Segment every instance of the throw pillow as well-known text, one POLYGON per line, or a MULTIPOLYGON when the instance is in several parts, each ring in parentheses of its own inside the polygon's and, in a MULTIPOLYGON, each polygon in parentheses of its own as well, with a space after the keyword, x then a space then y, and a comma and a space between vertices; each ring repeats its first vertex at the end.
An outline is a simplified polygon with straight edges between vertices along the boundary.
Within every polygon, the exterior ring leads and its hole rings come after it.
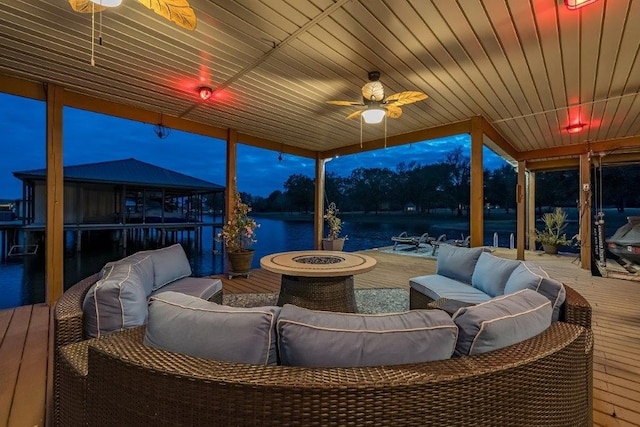
POLYGON ((283 308, 278 319, 277 325, 279 352, 282 365, 313 367, 356 367, 405 364, 447 359, 451 357, 454 349, 458 331, 451 319, 443 310, 415 310, 407 312, 372 315, 338 313, 310 310, 287 304, 283 308))
POLYGON ((149 296, 153 290, 154 280, 154 267, 150 255, 150 251, 140 251, 116 261, 106 263, 100 272, 100 279, 106 276, 115 264, 124 263, 129 263, 136 264, 147 259, 150 261, 140 264, 142 268, 138 272, 141 283, 144 287, 146 296, 149 296))
POLYGON ((520 265, 520 261, 501 258, 483 251, 479 257, 473 273, 471 282, 472 286, 484 292, 492 297, 498 296, 504 294, 504 289, 507 281, 514 270, 520 265))
POLYGON ((274 366, 277 362, 275 324, 281 307, 265 307, 245 308, 229 307, 206 301, 196 297, 166 290, 150 298, 149 315, 144 341, 145 345, 178 353, 215 360, 264 365, 269 364, 274 366))
POLYGON ((549 275, 540 267, 534 264, 526 262, 521 262, 519 266, 514 270, 505 285, 504 292, 506 294, 516 292, 523 289, 531 289, 547 297, 551 302, 553 309, 553 321, 559 320, 560 308, 566 298, 566 292, 562 283, 549 277, 549 275))
POLYGON ((483 253, 484 249, 480 247, 478 248, 472 248, 456 247, 452 245, 444 244, 439 247, 437 259, 437 267, 436 274, 460 281, 464 283, 471 284, 473 272, 479 257, 483 253))
POLYGON ((149 251, 154 264, 154 282, 153 289, 154 291, 169 283, 184 277, 190 276, 192 272, 188 259, 181 245, 179 243, 165 248, 149 251))
POLYGON ((512 294, 504 295, 473 306, 460 308, 452 317, 459 330, 459 334, 455 352, 457 356, 483 353, 508 346, 528 339, 542 332, 551 325, 552 309, 549 300, 535 291, 526 289, 512 294))
POLYGON ((89 290, 83 302, 83 325, 85 336, 90 337, 97 337, 144 324, 147 317, 147 296, 142 278, 148 275, 149 267, 152 262, 150 257, 144 257, 136 263, 125 262, 112 264, 105 270, 103 278, 97 281, 89 290))

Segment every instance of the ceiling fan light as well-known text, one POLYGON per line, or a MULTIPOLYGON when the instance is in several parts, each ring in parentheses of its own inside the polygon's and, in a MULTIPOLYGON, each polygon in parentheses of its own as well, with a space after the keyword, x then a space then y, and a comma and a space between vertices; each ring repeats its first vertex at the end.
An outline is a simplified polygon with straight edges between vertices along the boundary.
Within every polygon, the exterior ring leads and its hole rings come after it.
POLYGON ((105 7, 115 7, 119 6, 122 2, 122 0, 91 0, 92 2, 105 7))
POLYGON ((363 120, 368 124, 375 124, 380 123, 383 119, 386 113, 385 109, 377 108, 373 108, 363 111, 362 114, 363 120))
POLYGON ((598 0, 564 0, 564 3, 566 7, 570 10, 575 10, 585 6, 593 3, 597 1, 598 0))

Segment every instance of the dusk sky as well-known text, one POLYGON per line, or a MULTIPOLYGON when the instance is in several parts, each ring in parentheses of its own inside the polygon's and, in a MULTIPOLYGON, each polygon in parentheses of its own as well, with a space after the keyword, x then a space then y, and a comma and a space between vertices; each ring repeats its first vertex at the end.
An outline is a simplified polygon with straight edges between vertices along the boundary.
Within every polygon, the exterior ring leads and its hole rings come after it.
MULTIPOLYGON (((221 185, 225 185, 225 141, 173 130, 166 139, 158 139, 151 125, 64 107, 63 137, 64 166, 133 158, 221 185)), ((11 172, 45 168, 45 103, 0 93, 0 122, 4 123, 1 141, 0 168, 0 199, 15 199, 21 197, 21 183, 11 172)), ((314 160, 285 154, 282 161, 278 161, 278 153, 241 144, 238 148, 237 178, 239 191, 265 197, 275 190, 283 190, 283 184, 291 174, 301 174, 314 177, 314 160)), ((326 170, 345 176, 357 167, 387 167, 394 170, 398 163, 416 161, 422 164, 430 164, 442 160, 446 154, 458 146, 464 146, 468 156, 469 136, 463 135, 340 157, 327 163, 326 170)), ((485 148, 485 168, 493 169, 502 166, 506 162, 485 148)))

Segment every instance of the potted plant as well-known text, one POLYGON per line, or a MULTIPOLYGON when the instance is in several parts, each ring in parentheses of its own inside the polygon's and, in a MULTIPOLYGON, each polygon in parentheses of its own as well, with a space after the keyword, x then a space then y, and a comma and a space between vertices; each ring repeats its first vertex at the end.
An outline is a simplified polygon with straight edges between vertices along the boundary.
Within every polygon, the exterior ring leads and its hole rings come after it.
POLYGON ((248 275, 255 250, 248 248, 256 242, 256 229, 260 226, 248 215, 251 209, 247 204, 242 201, 241 197, 236 188, 233 188, 235 204, 232 214, 223 227, 221 232, 217 235, 216 240, 223 242, 229 263, 230 268, 229 275, 248 275))
POLYGON ((328 226, 328 236, 322 240, 322 246, 324 250, 330 250, 339 251, 343 250, 344 242, 347 238, 346 236, 341 238, 339 236, 342 226, 342 221, 337 216, 338 209, 336 207, 335 203, 331 202, 326 210, 324 217, 328 226))
POLYGON ((535 229, 536 236, 536 240, 542 244, 545 253, 550 254, 558 254, 558 246, 569 245, 573 239, 567 239, 565 232, 567 216, 563 209, 558 207, 553 212, 545 213, 542 218, 545 228, 541 231, 535 229))

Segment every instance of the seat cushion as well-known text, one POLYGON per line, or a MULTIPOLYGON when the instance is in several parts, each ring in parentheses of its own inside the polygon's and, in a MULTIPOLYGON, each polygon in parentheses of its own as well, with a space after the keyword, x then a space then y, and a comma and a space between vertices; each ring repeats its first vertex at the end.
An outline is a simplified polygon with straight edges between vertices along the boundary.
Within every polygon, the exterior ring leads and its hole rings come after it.
POLYGON ((534 264, 527 262, 522 262, 511 274, 505 285, 504 294, 513 293, 523 289, 531 289, 543 295, 549 299, 553 308, 553 319, 554 321, 559 319, 560 308, 566 299, 566 292, 562 283, 552 278, 540 267, 534 264))
POLYGON ((154 269, 154 282, 153 289, 154 291, 169 283, 184 277, 190 276, 192 272, 188 259, 180 243, 168 247, 150 251, 148 251, 153 261, 154 269))
POLYGON ((230 307, 206 301, 198 297, 170 291, 164 291, 150 298, 149 316, 144 339, 145 345, 178 353, 215 360, 264 365, 277 363, 275 324, 281 308, 273 306, 266 307, 244 308, 230 307))
POLYGON ((484 251, 479 257, 473 273, 471 282, 472 286, 486 293, 491 297, 498 296, 504 294, 504 289, 507 281, 514 270, 520 265, 520 261, 497 257, 484 251))
POLYGON ((311 310, 287 304, 283 307, 277 322, 279 352, 282 365, 312 367, 356 367, 405 364, 447 359, 453 354, 458 331, 452 320, 443 310, 415 310, 408 312, 373 315, 338 313, 311 310))
POLYGON ((489 300, 491 297, 480 290, 469 285, 447 277, 435 274, 437 275, 428 275, 416 277, 410 279, 410 287, 434 300, 445 298, 462 301, 470 303, 479 303, 489 300))
POLYGON ((436 273, 443 276, 469 284, 471 284, 473 272, 479 257, 484 250, 483 248, 470 248, 458 247, 451 245, 440 245, 437 258, 437 268, 436 273))
POLYGON ((203 278, 191 277, 184 277, 168 284, 150 294, 153 296, 166 291, 173 291, 197 297, 205 300, 209 300, 218 292, 222 290, 222 283, 220 279, 216 279, 204 277, 203 278))
POLYGON ((452 317, 459 330, 459 334, 455 351, 456 356, 483 353, 508 346, 528 339, 542 332, 550 326, 552 317, 552 309, 550 301, 542 295, 529 289, 525 289, 515 293, 500 296, 474 306, 460 308, 452 317))
POLYGON ((106 269, 103 277, 90 288, 83 302, 83 325, 85 336, 90 337, 98 337, 125 329, 142 325, 146 322, 147 314, 147 296, 142 277, 148 276, 149 264, 153 262, 150 257, 142 257, 139 261, 134 263, 130 262, 114 263, 106 269))

